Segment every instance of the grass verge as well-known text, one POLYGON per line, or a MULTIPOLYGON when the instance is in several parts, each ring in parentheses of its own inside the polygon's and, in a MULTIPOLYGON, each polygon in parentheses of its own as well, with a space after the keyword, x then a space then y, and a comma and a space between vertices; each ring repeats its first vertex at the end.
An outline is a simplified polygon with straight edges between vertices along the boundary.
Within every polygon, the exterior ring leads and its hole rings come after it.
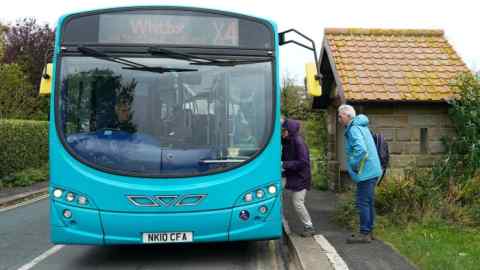
POLYGON ((405 256, 420 269, 425 270, 456 270, 479 269, 480 263, 480 229, 476 228, 468 228, 453 224, 448 224, 444 221, 438 220, 423 221, 419 223, 410 223, 406 225, 398 225, 390 223, 385 219, 379 219, 380 223, 376 232, 377 236, 386 242, 390 243, 401 254, 405 256))

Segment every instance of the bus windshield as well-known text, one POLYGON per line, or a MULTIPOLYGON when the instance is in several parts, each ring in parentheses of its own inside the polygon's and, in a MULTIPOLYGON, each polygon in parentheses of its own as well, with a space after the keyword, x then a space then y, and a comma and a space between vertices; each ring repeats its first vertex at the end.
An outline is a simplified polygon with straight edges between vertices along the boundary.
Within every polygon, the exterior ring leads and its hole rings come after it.
POLYGON ((57 123, 62 139, 69 150, 77 159, 93 167, 117 174, 159 177, 174 176, 191 176, 223 171, 248 161, 263 149, 270 137, 273 118, 273 92, 272 61, 239 61, 235 65, 196 64, 189 60, 176 57, 122 57, 121 61, 85 56, 65 56, 61 58, 61 78, 59 85, 57 123))

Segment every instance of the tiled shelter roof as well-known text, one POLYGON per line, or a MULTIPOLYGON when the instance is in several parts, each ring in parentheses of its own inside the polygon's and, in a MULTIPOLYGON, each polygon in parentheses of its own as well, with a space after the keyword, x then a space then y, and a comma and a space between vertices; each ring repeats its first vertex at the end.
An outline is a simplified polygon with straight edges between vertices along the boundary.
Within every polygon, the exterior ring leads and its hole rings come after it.
POLYGON ((343 28, 326 28, 325 33, 324 48, 333 60, 334 70, 337 74, 345 99, 349 101, 443 101, 453 97, 457 91, 451 84, 460 73, 470 71, 445 38, 443 30, 410 30, 343 28))

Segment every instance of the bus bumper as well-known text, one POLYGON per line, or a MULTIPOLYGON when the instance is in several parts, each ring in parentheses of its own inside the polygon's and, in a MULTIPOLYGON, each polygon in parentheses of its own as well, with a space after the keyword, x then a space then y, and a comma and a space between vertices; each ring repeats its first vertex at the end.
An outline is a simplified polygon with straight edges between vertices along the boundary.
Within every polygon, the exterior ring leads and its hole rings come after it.
POLYGON ((143 233, 172 232, 193 232, 193 242, 211 242, 272 239, 279 238, 282 232, 281 219, 281 205, 276 197, 262 202, 226 209, 209 211, 165 213, 128 213, 101 211, 68 206, 54 201, 51 204, 52 225, 51 236, 53 244, 85 244, 89 245, 132 244, 143 244, 143 233), (72 211, 72 217, 67 219, 62 215, 65 209, 72 211), (246 211, 250 214, 248 220, 240 217, 242 211, 246 211), (267 213, 262 214, 259 210, 263 206, 267 207, 267 213))
POLYGON ((100 245, 104 243, 102 227, 100 222, 99 211, 92 209, 80 208, 60 203, 56 201, 51 201, 50 205, 51 225, 51 241, 55 244, 77 244, 100 245), (66 218, 62 215, 65 210, 71 211, 72 215, 70 218, 66 218))

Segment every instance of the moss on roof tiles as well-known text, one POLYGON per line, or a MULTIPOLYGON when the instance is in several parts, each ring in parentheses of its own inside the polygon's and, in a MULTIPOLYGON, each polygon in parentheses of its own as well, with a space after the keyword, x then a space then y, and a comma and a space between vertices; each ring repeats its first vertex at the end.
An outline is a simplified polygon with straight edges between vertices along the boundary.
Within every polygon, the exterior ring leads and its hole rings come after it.
POLYGON ((459 73, 468 71, 466 66, 445 38, 442 30, 385 29, 341 28, 326 28, 325 33, 327 43, 333 56, 336 68, 340 75, 340 78, 347 100, 379 101, 384 100, 419 101, 440 101, 456 95, 456 89, 451 86, 451 82, 459 73), (375 88, 375 96, 370 93, 359 94, 358 91, 369 91, 375 88))
POLYGON ((379 36, 383 36, 385 37, 394 36, 443 36, 444 34, 443 30, 429 30, 407 29, 379 29, 357 28, 326 28, 325 31, 326 34, 335 35, 358 35, 379 36))

